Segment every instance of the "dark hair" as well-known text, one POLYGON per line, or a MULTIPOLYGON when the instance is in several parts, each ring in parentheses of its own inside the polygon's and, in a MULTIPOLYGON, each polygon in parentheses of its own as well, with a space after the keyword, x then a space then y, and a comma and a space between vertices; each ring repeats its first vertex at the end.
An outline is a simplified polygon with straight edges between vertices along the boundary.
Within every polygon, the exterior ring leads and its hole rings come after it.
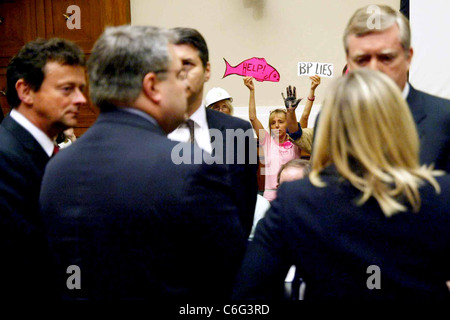
POLYGON ((303 168, 304 177, 305 176, 307 176, 311 171, 311 167, 310 162, 309 160, 301 159, 294 159, 289 161, 280 167, 280 168, 277 175, 277 182, 280 183, 280 180, 281 172, 285 169, 289 167, 303 168))
POLYGON ((187 44, 192 46, 198 50, 200 58, 204 67, 206 68, 206 66, 209 61, 209 54, 207 45, 205 40, 203 37, 196 29, 188 28, 177 27, 172 29, 175 34, 175 45, 187 44))
POLYGON ((45 76, 45 67, 47 63, 52 61, 60 63, 63 65, 80 66, 85 67, 85 58, 82 50, 74 43, 64 39, 53 38, 48 40, 44 39, 37 39, 24 45, 16 55, 11 60, 7 68, 7 101, 12 108, 19 106, 21 101, 15 88, 16 84, 19 79, 23 79, 34 91, 39 91, 45 76))

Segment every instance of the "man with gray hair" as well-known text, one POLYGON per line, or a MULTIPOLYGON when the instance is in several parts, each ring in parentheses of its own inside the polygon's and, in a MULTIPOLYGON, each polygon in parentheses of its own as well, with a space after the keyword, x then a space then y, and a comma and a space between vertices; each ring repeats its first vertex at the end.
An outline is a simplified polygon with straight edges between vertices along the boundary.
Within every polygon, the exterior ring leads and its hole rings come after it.
POLYGON ((409 22, 401 13, 387 6, 369 6, 358 9, 353 15, 349 21, 343 37, 349 71, 364 67, 381 71, 393 79, 401 89, 408 103, 418 129, 421 147, 420 152, 420 160, 422 164, 434 164, 435 168, 450 171, 450 101, 430 95, 415 89, 408 82, 408 73, 413 54, 413 50, 411 46, 411 34, 409 22))
POLYGON ((154 27, 136 26, 121 26, 106 29, 94 46, 88 65, 91 99, 102 110, 97 121, 76 143, 51 162, 44 176, 40 201, 43 218, 47 228, 51 252, 54 258, 60 297, 64 299, 100 299, 203 300, 228 298, 245 249, 246 239, 232 195, 232 187, 224 177, 227 173, 218 165, 174 164, 171 158, 171 151, 177 143, 169 140, 166 135, 187 119, 187 92, 186 71, 174 53, 171 32, 154 27))

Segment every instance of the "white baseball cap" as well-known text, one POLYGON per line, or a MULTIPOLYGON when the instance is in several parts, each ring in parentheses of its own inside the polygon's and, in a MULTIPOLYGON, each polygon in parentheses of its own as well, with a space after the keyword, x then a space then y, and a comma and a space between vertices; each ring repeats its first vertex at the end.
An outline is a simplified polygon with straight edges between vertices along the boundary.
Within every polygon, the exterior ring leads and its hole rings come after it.
POLYGON ((216 102, 226 99, 230 99, 232 102, 232 98, 227 91, 219 87, 214 87, 208 92, 205 98, 205 106, 208 107, 216 102))

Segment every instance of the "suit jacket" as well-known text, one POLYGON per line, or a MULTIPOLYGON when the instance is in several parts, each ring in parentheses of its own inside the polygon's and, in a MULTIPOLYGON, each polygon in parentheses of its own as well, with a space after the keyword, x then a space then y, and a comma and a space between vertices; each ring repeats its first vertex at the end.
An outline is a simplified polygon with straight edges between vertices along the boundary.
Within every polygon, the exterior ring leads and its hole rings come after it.
MULTIPOLYGON (((232 197, 233 191, 223 167, 215 165, 174 164, 172 151, 179 143, 169 140, 159 126, 140 116, 118 109, 100 113, 94 125, 70 147, 62 150, 48 165, 43 181, 40 200, 43 217, 48 234, 50 247, 56 263, 59 290, 63 299, 175 299, 194 300, 223 299, 228 297, 246 246, 246 238, 239 220, 238 211, 232 197), (81 273, 81 290, 69 290, 65 284, 69 276, 66 272, 69 265, 79 266, 81 273)), ((191 148, 190 144, 180 143, 185 146, 191 148)))
POLYGON ((385 217, 376 201, 372 198, 361 207, 354 203, 362 194, 348 182, 344 181, 332 168, 328 168, 321 174, 326 187, 321 188, 315 187, 306 179, 281 184, 277 197, 267 214, 258 224, 253 242, 249 246, 235 290, 234 299, 274 299, 282 297, 284 280, 290 265, 296 265, 297 272, 306 283, 305 300, 349 299, 354 300, 395 299, 448 299, 450 295, 445 283, 450 277, 450 261, 448 257, 450 250, 450 217, 448 213, 448 200, 450 196, 450 176, 440 177, 441 194, 437 195, 433 187, 427 184, 420 189, 422 205, 418 213, 409 212, 399 213, 389 218, 385 217), (377 275, 370 266, 379 266, 380 289, 369 289, 366 283, 375 284, 377 275))
MULTIPOLYGON (((429 164, 434 163, 434 167, 450 173, 450 100, 443 99, 417 90, 410 85, 410 89, 407 100, 415 122, 420 141, 420 152, 419 156, 421 164, 429 164)), ((317 126, 320 113, 316 118, 315 127, 317 126)))
MULTIPOLYGON (((222 133, 223 141, 223 149, 224 163, 229 163, 231 158, 234 164, 228 164, 229 177, 232 181, 233 188, 235 191, 236 200, 239 204, 241 220, 247 235, 250 235, 252 227, 258 189, 257 178, 258 163, 256 143, 250 122, 207 108, 206 111, 207 121, 210 129, 217 129, 222 133), (236 136, 233 139, 233 149, 226 140, 227 134, 227 129, 237 130, 242 129, 244 133, 248 133, 244 140, 236 136)), ((214 147, 214 140, 212 142, 214 147)))
POLYGON ((450 100, 443 99, 417 90, 410 86, 410 91, 408 95, 407 100, 414 118, 417 128, 420 140, 420 162, 423 164, 435 163, 435 168, 444 170, 450 174, 450 100))
POLYGON ((45 278, 45 273, 48 269, 46 252, 47 248, 39 213, 38 202, 41 182, 45 167, 49 160, 48 156, 39 144, 30 133, 8 115, 0 125, 0 247, 2 251, 2 261, 0 265, 0 274, 4 275, 2 281, 2 294, 11 299, 19 298, 23 299, 43 297, 44 289, 49 285, 45 278))

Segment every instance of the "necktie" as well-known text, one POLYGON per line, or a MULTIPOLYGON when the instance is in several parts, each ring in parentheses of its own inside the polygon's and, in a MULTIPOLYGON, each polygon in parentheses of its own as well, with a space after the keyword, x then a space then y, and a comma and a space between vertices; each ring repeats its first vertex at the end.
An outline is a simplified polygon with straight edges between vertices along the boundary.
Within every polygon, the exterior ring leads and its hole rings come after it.
POLYGON ((60 148, 58 145, 54 145, 54 149, 52 154, 52 158, 54 156, 59 152, 60 148))
POLYGON ((193 120, 189 119, 187 121, 187 125, 189 129, 190 135, 190 141, 193 145, 195 141, 194 128, 194 124, 195 124, 193 120))

